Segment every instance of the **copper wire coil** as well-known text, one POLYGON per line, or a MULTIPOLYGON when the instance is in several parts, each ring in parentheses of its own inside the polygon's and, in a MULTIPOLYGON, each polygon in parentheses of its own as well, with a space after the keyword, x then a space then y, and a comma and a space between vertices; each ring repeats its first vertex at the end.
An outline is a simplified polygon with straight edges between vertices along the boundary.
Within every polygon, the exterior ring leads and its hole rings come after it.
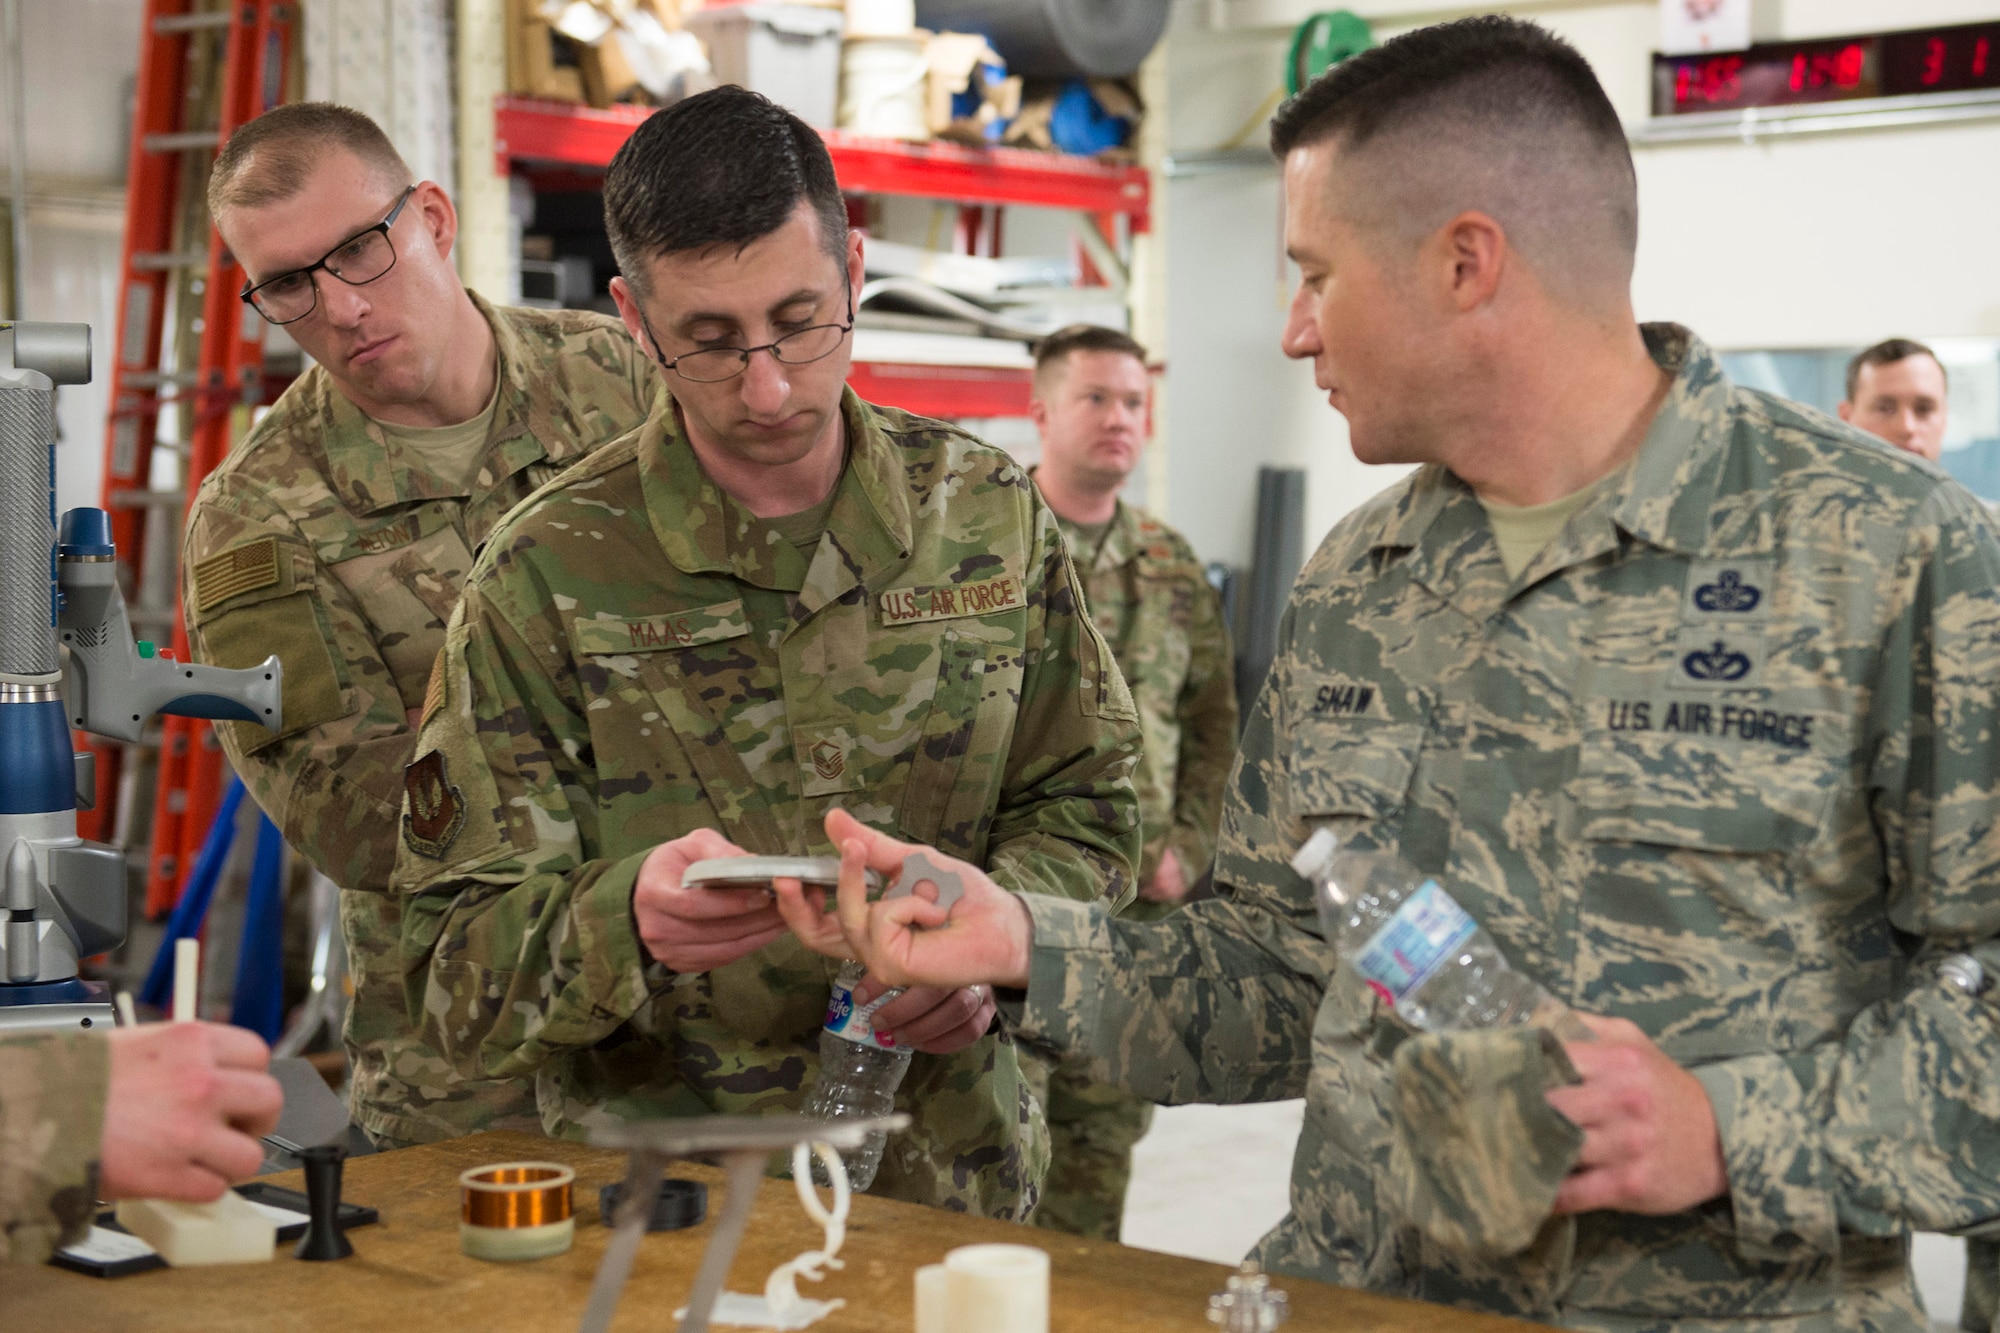
POLYGON ((462 1222, 475 1226, 503 1229, 536 1227, 558 1223, 572 1217, 574 1169, 550 1162, 512 1162, 469 1169, 460 1175, 462 1222))

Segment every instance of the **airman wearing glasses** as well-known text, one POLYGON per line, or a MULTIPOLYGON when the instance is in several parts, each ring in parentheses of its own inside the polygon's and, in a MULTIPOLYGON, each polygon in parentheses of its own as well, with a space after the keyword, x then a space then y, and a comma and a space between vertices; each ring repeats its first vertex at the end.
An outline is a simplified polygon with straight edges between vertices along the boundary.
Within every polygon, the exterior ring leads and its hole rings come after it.
POLYGON ((431 1141, 480 1128, 538 1126, 534 1103, 515 1082, 466 1081, 415 1033, 404 1013, 396 900, 384 892, 395 856, 395 823, 427 680, 473 555, 509 509, 559 470, 643 421, 659 382, 656 371, 615 321, 594 313, 497 308, 463 289, 450 260, 458 223, 450 200, 434 182, 417 182, 375 123, 348 108, 309 103, 276 109, 237 131, 216 161, 208 188, 212 215, 249 278, 242 297, 264 321, 283 327, 315 362, 200 488, 186 535, 182 586, 191 642, 202 660, 238 666, 277 651, 285 664, 285 733, 219 727, 230 760, 293 846, 341 887, 341 917, 356 989, 347 1027, 355 1117, 380 1143, 431 1141))
MULTIPOLYGON (((548 1131, 571 1135, 633 1116, 797 1112, 815 1081, 834 965, 805 950, 761 891, 683 885, 690 862, 740 853, 827 855, 843 819, 964 856, 1016 889, 1086 901, 1128 897, 1140 840, 1130 772, 1139 736, 1130 694, 1087 615, 1053 515, 1009 456, 944 423, 869 404, 845 389, 862 260, 824 144, 803 121, 751 92, 722 87, 654 113, 622 148, 605 181, 606 224, 622 275, 611 288, 634 339, 663 365, 667 390, 642 428, 573 469, 499 527, 469 577, 408 776, 398 871, 413 1010, 468 1075, 532 1080, 548 1131)), ((916 1123, 890 1140, 874 1193, 1017 1220, 1032 1210, 1047 1161, 1046 1134, 985 988, 914 988, 877 1010, 872 1028, 916 1052, 896 1102, 916 1123)))

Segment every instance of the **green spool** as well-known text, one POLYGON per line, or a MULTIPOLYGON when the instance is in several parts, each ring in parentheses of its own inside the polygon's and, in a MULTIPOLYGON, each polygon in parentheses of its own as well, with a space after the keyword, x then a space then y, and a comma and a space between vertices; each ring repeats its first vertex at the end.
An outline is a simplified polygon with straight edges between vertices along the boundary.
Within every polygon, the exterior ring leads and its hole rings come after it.
POLYGON ((1285 60, 1286 95, 1294 95, 1335 65, 1374 46, 1375 42, 1369 24, 1351 11, 1341 10, 1317 13, 1300 25, 1291 38, 1285 60))

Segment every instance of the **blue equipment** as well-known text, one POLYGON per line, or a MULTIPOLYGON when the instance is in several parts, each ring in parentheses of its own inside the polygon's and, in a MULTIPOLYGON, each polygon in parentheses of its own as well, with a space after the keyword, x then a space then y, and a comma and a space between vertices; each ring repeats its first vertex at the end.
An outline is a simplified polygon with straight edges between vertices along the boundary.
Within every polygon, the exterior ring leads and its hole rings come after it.
POLYGON ((110 1026, 112 1012, 103 986, 78 979, 78 959, 113 948, 125 938, 128 896, 124 856, 118 848, 79 839, 75 814, 95 799, 95 776, 90 754, 72 751, 71 727, 131 742, 153 713, 248 721, 279 729, 282 674, 276 655, 250 670, 226 670, 154 656, 134 644, 118 580, 108 515, 98 508, 74 508, 63 515, 58 537, 55 510, 55 387, 90 381, 90 328, 81 324, 0 323, 0 900, 6 918, 0 936, 0 1030, 110 1026))

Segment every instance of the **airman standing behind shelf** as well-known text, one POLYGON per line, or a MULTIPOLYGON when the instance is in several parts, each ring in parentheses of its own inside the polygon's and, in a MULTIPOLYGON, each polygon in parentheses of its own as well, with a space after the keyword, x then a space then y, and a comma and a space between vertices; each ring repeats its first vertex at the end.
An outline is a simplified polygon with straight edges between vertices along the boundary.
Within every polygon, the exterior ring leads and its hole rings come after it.
POLYGON ((1153 923, 1113 920, 1101 907, 1002 892, 970 866, 950 913, 918 898, 868 904, 860 869, 895 863, 895 840, 862 830, 846 846, 837 920, 784 885, 780 908, 815 947, 859 954, 888 982, 1025 988, 1006 1016, 1021 1040, 1089 1055, 1100 1074, 1163 1103, 1307 1098, 1287 1217, 1258 1247, 1267 1268, 1589 1330, 1929 1332, 1909 1264, 1909 1232, 1991 1226, 2000 1216, 2000 954, 2000 694, 2000 529, 1962 486, 1826 416, 1735 385, 1688 329, 1637 323, 1630 302, 1639 203, 1625 128, 1583 57, 1537 25, 1490 15, 1416 30, 1339 64, 1280 111, 1271 138, 1285 171, 1285 243, 1301 274, 1283 340, 1346 419, 1357 458, 1419 467, 1337 524, 1298 578, 1226 798, 1214 897, 1153 923), (1397 852, 1415 873, 1393 919, 1370 918, 1383 866, 1341 864, 1351 903, 1328 927, 1291 858, 1322 830, 1356 853, 1397 852), (1495 983, 1476 929, 1593 1035, 1563 1042, 1543 1026, 1495 1025, 1470 1000, 1495 983), (1537 550, 1517 539, 1577 493, 1585 497, 1537 550))
POLYGON ((282 1106, 281 1086, 267 1072, 269 1052, 259 1036, 239 1028, 192 1022, 94 1032, 0 1031, 0 1263, 42 1263, 57 1249, 78 1243, 88 1232, 100 1199, 152 1198, 205 1203, 256 1172, 264 1159, 259 1138, 274 1129, 282 1106))
MULTIPOLYGON (((399 871, 412 1014, 468 1074, 533 1085, 549 1133, 574 1136, 624 1117, 798 1111, 814 1079, 834 968, 793 940, 765 891, 682 886, 691 862, 733 854, 825 854, 834 827, 862 824, 945 849, 1022 891, 1116 904, 1128 896, 1140 832, 1129 775, 1139 739, 1130 694, 1084 608, 1053 517, 1007 455, 948 425, 865 403, 845 388, 863 257, 822 139, 798 118, 756 94, 726 86, 657 111, 625 142, 605 179, 606 224, 622 275, 612 286, 629 331, 663 365, 669 386, 644 426, 570 471, 500 528, 476 564, 432 689, 406 795, 399 871)), ((1046 1165, 1046 1139, 1007 1039, 990 1034, 992 994, 978 988, 915 988, 881 1008, 874 1024, 917 1052, 896 1100, 916 1124, 890 1141, 874 1192, 1007 1218, 1032 1210, 1046 1165)))
POLYGON ((1929 346, 1904 338, 1890 338, 1863 350, 1848 363, 1845 379, 1845 397, 1836 410, 1842 420, 1901 449, 1935 463, 1939 461, 1948 424, 1948 379, 1942 364, 1929 346))
MULTIPOLYGON (((1213 859, 1222 797, 1235 751, 1238 721, 1231 644, 1219 599, 1186 539, 1152 515, 1119 500, 1119 492, 1141 460, 1150 413, 1151 379, 1141 344, 1113 329, 1078 324, 1058 331, 1038 344, 1032 413, 1043 447, 1033 477, 1058 522, 1083 582, 1090 613, 1126 678, 1139 714, 1143 744, 1135 775, 1144 843, 1137 900, 1123 915, 1154 920, 1180 906, 1213 859)), ((1117 1240, 1133 1147, 1151 1123, 1152 1104, 1090 1078, 1078 1064, 1023 1059, 1047 1112, 1051 1139, 1051 1170, 1035 1220, 1039 1226, 1117 1240)))
POLYGON ((435 182, 417 182, 375 123, 347 107, 310 103, 280 107, 240 128, 217 158, 209 186, 211 214, 251 282, 245 298, 269 323, 282 326, 315 362, 201 486, 185 538, 182 597, 195 656, 225 667, 249 666, 274 650, 284 663, 284 732, 276 737, 243 723, 218 727, 231 762, 291 845, 336 883, 354 993, 346 1027, 354 1118, 378 1143, 391 1147, 491 1128, 537 1128, 535 1104, 516 1083, 465 1080, 419 1038, 405 1013, 396 900, 387 893, 402 786, 431 669, 474 553, 511 508, 563 467, 644 420, 659 380, 618 322, 594 313, 497 308, 464 290, 450 260, 458 222, 450 200, 435 182))

